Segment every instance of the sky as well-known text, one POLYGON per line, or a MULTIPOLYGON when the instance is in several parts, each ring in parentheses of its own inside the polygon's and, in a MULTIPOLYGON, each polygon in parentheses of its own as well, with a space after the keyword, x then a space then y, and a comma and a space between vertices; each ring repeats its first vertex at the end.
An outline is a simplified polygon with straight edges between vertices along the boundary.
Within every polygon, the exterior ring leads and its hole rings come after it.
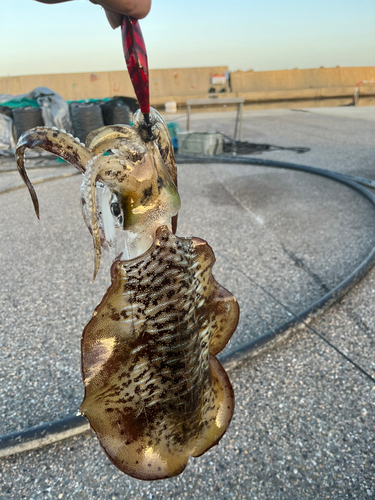
MULTIPOLYGON (((346 66, 375 66, 375 0, 257 0, 217 0, 213 1, 191 0, 153 0, 152 9, 147 18, 140 21, 148 53, 150 69, 227 65, 231 71, 242 70, 266 71, 283 69, 346 66)), ((76 0, 62 4, 48 5, 31 0, 0 0, 0 76, 58 73, 111 71, 126 69, 123 57, 120 30, 112 30, 101 7, 92 4, 87 0, 76 0)))

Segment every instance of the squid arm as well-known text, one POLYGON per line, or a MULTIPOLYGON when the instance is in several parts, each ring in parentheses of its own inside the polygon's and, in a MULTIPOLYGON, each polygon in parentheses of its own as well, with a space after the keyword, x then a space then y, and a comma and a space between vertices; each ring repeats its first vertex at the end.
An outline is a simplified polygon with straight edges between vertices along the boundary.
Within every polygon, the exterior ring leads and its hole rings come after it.
POLYGON ((30 193, 36 214, 39 219, 39 202, 34 188, 27 174, 25 167, 25 150, 38 147, 55 155, 68 162, 84 174, 88 161, 93 158, 93 154, 82 144, 70 134, 60 130, 42 127, 37 127, 22 134, 17 144, 16 155, 17 168, 30 193))

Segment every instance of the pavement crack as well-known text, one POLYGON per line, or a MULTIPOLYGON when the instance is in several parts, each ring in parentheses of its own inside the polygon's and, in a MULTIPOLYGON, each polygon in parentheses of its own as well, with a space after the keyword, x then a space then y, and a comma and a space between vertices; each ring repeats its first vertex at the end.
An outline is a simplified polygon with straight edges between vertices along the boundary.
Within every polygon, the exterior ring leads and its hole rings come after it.
MULTIPOLYGON (((46 178, 37 179, 32 181, 32 183, 34 186, 36 185, 54 181, 57 180, 65 179, 80 174, 80 172, 68 172, 70 173, 66 173, 59 175, 46 178)), ((26 184, 20 184, 15 186, 1 190, 0 191, 0 195, 6 194, 15 191, 26 188, 26 184)))
POLYGON ((276 297, 264 287, 252 278, 222 255, 220 255, 223 260, 227 262, 230 266, 242 275, 253 284, 263 291, 266 294, 274 301, 278 304, 291 316, 300 321, 301 325, 303 325, 309 330, 317 336, 360 372, 374 383, 375 383, 375 378, 348 356, 344 353, 327 339, 319 332, 314 328, 306 321, 299 319, 298 315, 290 308, 284 304, 276 297))
POLYGON ((347 361, 351 364, 359 371, 374 383, 375 383, 375 378, 353 360, 333 344, 329 341, 321 334, 315 329, 309 325, 304 322, 303 322, 307 327, 308 329, 314 333, 322 340, 333 349, 347 361))
POLYGON ((320 277, 320 276, 315 273, 306 265, 302 259, 298 257, 290 250, 289 250, 280 242, 282 248, 286 255, 292 259, 296 266, 300 268, 308 274, 324 293, 328 293, 330 290, 329 288, 320 277))
POLYGON ((355 324, 360 329, 364 331, 365 332, 369 332, 369 333, 373 332, 372 328, 361 318, 357 312, 348 305, 346 304, 341 304, 346 314, 355 324))

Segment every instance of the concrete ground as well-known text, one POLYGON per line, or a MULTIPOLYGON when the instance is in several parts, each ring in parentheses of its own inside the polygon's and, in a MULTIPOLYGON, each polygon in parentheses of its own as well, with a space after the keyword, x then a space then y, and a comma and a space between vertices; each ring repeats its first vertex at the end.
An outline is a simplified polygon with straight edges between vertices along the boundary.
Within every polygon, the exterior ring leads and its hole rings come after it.
MULTIPOLYGON (((41 449, 0 460, 0 499, 197 499, 306 500, 375 499, 374 433, 375 429, 374 270, 342 300, 311 325, 278 347, 242 364, 229 373, 237 399, 233 421, 220 443, 200 458, 190 460, 185 472, 174 479, 149 483, 132 479, 119 472, 107 459, 92 432, 41 449)), ((202 237, 209 242, 218 258, 213 271, 217 280, 236 295, 242 309, 239 326, 226 350, 232 349, 282 323, 318 299, 356 268, 375 245, 374 207, 358 193, 333 181, 299 172, 263 167, 195 164, 179 166, 179 186, 182 199, 178 235, 202 237)), ((81 216, 78 202, 80 175, 61 179, 74 171, 48 157, 29 173, 34 180, 59 175, 59 179, 36 186, 41 206, 41 221, 36 220, 27 190, 9 191, 21 183, 11 160, 0 161, 0 194, 0 237, 0 263, 2 279, 0 290, 0 366, 0 435, 76 413, 83 395, 80 373, 80 334, 109 283, 109 262, 105 258, 96 281, 92 285, 93 255, 91 238, 81 216)), ((375 155, 375 108, 345 108, 251 111, 244 112, 244 140, 287 147, 311 147, 305 154, 279 150, 265 153, 261 157, 319 167, 374 179, 375 155)), ((191 121, 193 131, 218 130, 230 136, 234 128, 235 113, 194 114, 191 121)), ((166 118, 185 124, 185 117, 175 114, 166 118)))

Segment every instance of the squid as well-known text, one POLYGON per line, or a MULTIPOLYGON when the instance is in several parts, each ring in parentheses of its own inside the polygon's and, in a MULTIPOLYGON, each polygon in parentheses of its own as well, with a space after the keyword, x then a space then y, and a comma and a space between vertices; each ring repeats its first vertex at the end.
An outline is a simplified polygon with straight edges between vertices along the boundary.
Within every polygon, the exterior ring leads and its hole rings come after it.
POLYGON ((134 127, 117 125, 103 127, 89 134, 85 144, 63 131, 41 127, 26 131, 19 140, 16 155, 18 170, 30 192, 36 214, 39 218, 38 198, 25 170, 24 150, 39 147, 69 162, 82 173, 81 200, 83 217, 92 236, 95 256, 94 279, 99 269, 102 249, 112 254, 111 284, 83 332, 81 343, 82 375, 85 393, 80 411, 89 421, 109 459, 124 473, 142 480, 156 480, 176 476, 184 470, 190 456, 198 457, 218 443, 230 423, 234 409, 234 393, 227 374, 216 357, 227 343, 237 327, 240 308, 234 296, 219 284, 211 273, 216 258, 208 243, 197 237, 184 238, 176 235, 180 199, 177 187, 177 171, 172 145, 167 126, 157 111, 151 108, 149 118, 152 128, 151 137, 140 110, 134 115, 134 127))

